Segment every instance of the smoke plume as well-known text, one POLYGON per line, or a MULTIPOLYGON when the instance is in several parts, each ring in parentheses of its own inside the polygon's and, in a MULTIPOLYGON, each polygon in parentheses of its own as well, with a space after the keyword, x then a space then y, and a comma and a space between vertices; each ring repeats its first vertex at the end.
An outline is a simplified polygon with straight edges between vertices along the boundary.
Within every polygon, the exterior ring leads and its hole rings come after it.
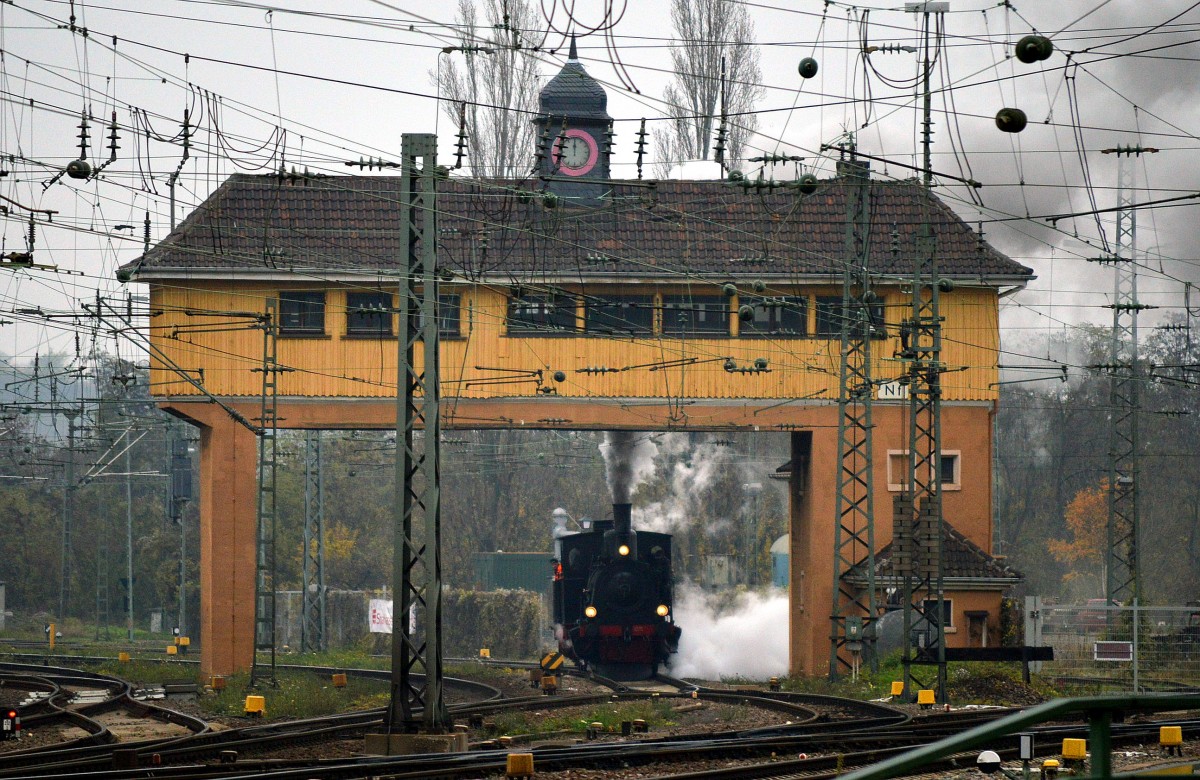
POLYGON ((657 445, 644 432, 622 431, 609 431, 601 448, 605 463, 607 480, 613 503, 631 503, 633 492, 639 484, 654 474, 654 459, 657 452, 657 445))

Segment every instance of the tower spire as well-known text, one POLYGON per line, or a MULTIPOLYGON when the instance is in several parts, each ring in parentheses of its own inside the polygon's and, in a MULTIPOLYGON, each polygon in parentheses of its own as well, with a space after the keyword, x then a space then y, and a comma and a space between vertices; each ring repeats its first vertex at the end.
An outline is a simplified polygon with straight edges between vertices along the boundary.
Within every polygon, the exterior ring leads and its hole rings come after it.
POLYGON ((576 39, 576 37, 573 33, 571 36, 568 61, 578 61, 578 57, 576 39))

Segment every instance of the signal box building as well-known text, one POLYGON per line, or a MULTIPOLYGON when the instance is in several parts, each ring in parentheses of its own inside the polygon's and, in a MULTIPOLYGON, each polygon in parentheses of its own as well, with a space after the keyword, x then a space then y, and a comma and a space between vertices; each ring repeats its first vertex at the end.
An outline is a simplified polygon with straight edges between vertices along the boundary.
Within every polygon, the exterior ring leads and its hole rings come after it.
MULTIPOLYGON (((792 673, 823 674, 829 658, 838 457, 837 411, 847 200, 858 162, 846 163, 809 193, 715 181, 614 181, 609 178, 610 138, 604 91, 574 59, 542 91, 537 174, 521 182, 448 178, 439 181, 437 247, 442 415, 445 427, 785 431, 792 438, 790 565, 792 673)), ((121 272, 150 287, 152 384, 161 406, 201 429, 202 655, 205 670, 219 674, 249 667, 254 644, 256 436, 236 419, 259 415, 264 337, 258 324, 270 306, 277 316, 279 426, 287 428, 384 428, 394 426, 397 385, 397 275, 405 254, 398 176, 288 177, 237 174, 228 179, 166 238, 121 272)), ((872 180, 867 187, 870 267, 877 295, 871 331, 874 378, 899 377, 899 323, 908 316, 918 231, 925 220, 933 229, 940 272, 956 284, 943 296, 943 503, 960 579, 949 570, 950 646, 996 641, 1001 593, 1017 576, 991 559, 992 451, 1001 297, 1027 284, 1032 271, 1000 254, 917 182, 872 180)), ((883 381, 875 390, 874 451, 877 563, 885 580, 893 498, 902 490, 907 462, 907 404, 883 381)))

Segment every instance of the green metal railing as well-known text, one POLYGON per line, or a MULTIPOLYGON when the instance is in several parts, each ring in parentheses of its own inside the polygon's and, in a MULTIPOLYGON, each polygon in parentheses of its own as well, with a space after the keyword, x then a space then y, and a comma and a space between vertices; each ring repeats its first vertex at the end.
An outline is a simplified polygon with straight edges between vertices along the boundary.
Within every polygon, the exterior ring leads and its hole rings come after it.
POLYGON ((1114 713, 1148 712, 1170 710, 1200 710, 1200 694, 1158 694, 1133 696, 1109 696, 1055 700, 1026 710, 844 775, 841 780, 879 780, 917 773, 925 764, 979 747, 993 747, 999 739, 1044 722, 1079 716, 1085 717, 1089 725, 1090 771, 1088 776, 1092 778, 1112 778, 1111 729, 1114 713))

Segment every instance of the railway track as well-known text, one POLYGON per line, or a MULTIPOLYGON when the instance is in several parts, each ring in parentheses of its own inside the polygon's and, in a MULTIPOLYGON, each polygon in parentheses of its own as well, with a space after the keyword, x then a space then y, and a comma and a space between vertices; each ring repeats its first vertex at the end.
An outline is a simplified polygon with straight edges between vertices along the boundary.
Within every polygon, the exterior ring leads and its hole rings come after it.
MULTIPOLYGON (((662 778, 717 780, 744 778, 829 778, 1010 713, 1005 709, 910 714, 885 705, 816 695, 746 689, 714 690, 663 677, 651 689, 617 683, 610 692, 556 696, 528 695, 452 706, 451 711, 457 721, 523 709, 543 710, 658 697, 769 708, 790 722, 776 726, 711 733, 632 739, 609 738, 575 745, 545 745, 531 748, 538 772, 638 767, 642 778, 661 768, 662 778), (672 774, 671 765, 694 766, 697 761, 738 765, 672 774)), ((271 780, 334 780, 385 776, 399 778, 460 778, 503 773, 511 745, 500 746, 493 739, 476 742, 469 753, 396 757, 283 760, 262 755, 382 728, 382 709, 301 721, 257 725, 217 732, 208 731, 174 739, 122 744, 89 744, 0 756, 0 777, 78 778, 85 771, 89 779, 157 777, 198 778, 262 777, 271 780)), ((101 676, 61 669, 62 678, 36 681, 46 695, 54 687, 125 683, 101 676)), ((1114 742, 1155 741, 1159 722, 1114 726, 1114 742)), ((1049 748, 1064 736, 1086 736, 1086 726, 1069 724, 1039 728, 1038 744, 1049 748)), ((974 754, 933 765, 930 770, 944 770, 973 765, 974 754)), ((1176 721, 1190 738, 1200 737, 1200 721, 1176 721)), ((521 744, 521 735, 514 735, 512 745, 521 744)))

